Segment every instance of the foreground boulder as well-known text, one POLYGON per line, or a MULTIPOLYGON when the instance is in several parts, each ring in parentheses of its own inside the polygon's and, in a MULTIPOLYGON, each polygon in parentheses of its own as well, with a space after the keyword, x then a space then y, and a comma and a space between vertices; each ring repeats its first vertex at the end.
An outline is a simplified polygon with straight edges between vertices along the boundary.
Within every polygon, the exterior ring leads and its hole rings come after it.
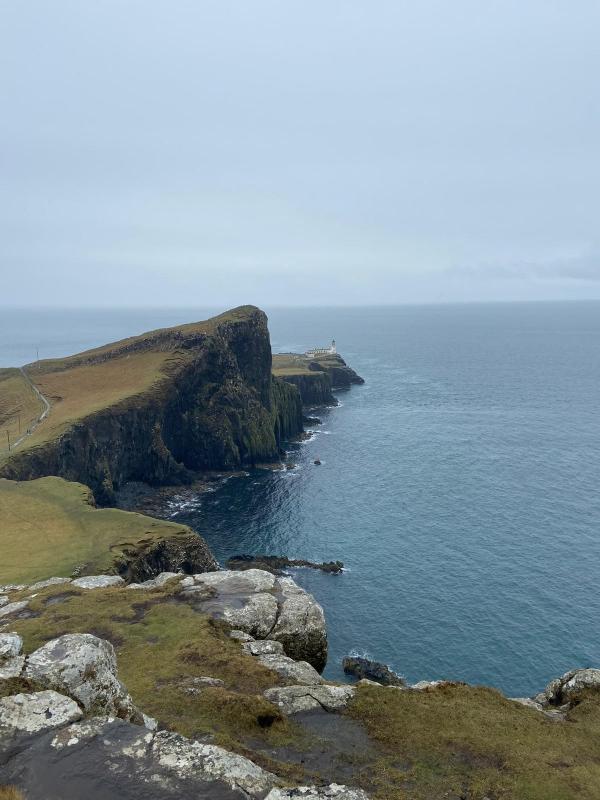
POLYGON ((76 700, 86 710, 141 722, 141 716, 135 707, 131 698, 117 677, 117 667, 116 656, 112 644, 91 634, 67 634, 49 642, 28 657, 24 675, 34 682, 63 693, 76 700))
POLYGON ((224 571, 194 575, 183 579, 181 583, 183 596, 199 610, 227 623, 233 628, 244 632, 255 638, 274 640, 281 643, 286 655, 294 660, 307 662, 320 672, 324 668, 327 658, 327 639, 325 619, 323 609, 310 594, 299 587, 291 578, 277 577, 264 570, 250 569, 242 572, 224 571))

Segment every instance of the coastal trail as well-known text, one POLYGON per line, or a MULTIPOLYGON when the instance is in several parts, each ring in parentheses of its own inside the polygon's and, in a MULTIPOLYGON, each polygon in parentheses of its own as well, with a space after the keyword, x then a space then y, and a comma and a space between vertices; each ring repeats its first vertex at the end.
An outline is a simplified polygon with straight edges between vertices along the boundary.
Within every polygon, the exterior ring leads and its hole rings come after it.
POLYGON ((20 367, 20 372, 25 380, 33 391, 42 404, 43 410, 41 414, 29 427, 11 446, 11 451, 15 449, 29 436, 34 432, 37 428, 48 416, 51 406, 48 400, 37 387, 26 372, 24 367, 20 367))

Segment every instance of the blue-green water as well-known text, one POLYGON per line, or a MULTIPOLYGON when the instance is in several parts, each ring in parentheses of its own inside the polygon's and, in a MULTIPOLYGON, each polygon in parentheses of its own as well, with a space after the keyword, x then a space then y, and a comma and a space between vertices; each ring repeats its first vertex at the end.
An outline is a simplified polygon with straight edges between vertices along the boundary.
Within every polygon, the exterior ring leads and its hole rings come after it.
MULTIPOLYGON (((302 350, 335 337, 343 355, 367 382, 340 394, 341 407, 318 412, 324 422, 310 442, 292 446, 290 457, 299 466, 291 472, 255 472, 229 481, 176 514, 202 533, 220 559, 239 552, 283 554, 315 560, 341 559, 348 570, 338 577, 308 570, 295 571, 296 580, 315 594, 326 610, 331 645, 327 676, 340 678, 340 658, 351 651, 366 652, 414 680, 444 677, 494 685, 513 695, 535 693, 552 677, 574 666, 600 665, 600 303, 568 303, 352 309, 272 310, 269 315, 274 350, 302 350)), ((41 356, 57 355, 158 326, 203 317, 203 310, 187 311, 86 312, 82 314, 22 314, 23 337, 9 341, 3 331, 15 331, 13 311, 0 319, 0 363, 22 363, 35 357, 35 342, 42 340, 41 356)))

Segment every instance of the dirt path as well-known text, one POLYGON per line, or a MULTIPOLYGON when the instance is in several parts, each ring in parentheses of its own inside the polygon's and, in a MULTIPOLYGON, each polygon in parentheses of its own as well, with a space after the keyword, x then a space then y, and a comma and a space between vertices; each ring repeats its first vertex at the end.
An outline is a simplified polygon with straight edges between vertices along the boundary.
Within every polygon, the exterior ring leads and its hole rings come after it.
POLYGON ((25 433, 20 436, 11 446, 11 451, 17 447, 29 436, 34 432, 37 428, 47 417, 50 411, 51 406, 49 401, 47 399, 35 385, 23 368, 21 366, 20 371, 26 381, 36 394, 43 406, 43 412, 28 429, 25 433))

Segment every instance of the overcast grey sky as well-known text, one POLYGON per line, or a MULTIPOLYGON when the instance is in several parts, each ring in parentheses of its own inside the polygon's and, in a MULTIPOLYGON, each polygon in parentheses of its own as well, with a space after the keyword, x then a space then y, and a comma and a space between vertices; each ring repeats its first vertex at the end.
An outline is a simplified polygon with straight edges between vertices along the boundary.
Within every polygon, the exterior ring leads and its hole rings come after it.
POLYGON ((504 299, 600 298, 600 3, 596 0, 297 0, 0 0, 0 305, 184 305, 390 303, 504 299))

